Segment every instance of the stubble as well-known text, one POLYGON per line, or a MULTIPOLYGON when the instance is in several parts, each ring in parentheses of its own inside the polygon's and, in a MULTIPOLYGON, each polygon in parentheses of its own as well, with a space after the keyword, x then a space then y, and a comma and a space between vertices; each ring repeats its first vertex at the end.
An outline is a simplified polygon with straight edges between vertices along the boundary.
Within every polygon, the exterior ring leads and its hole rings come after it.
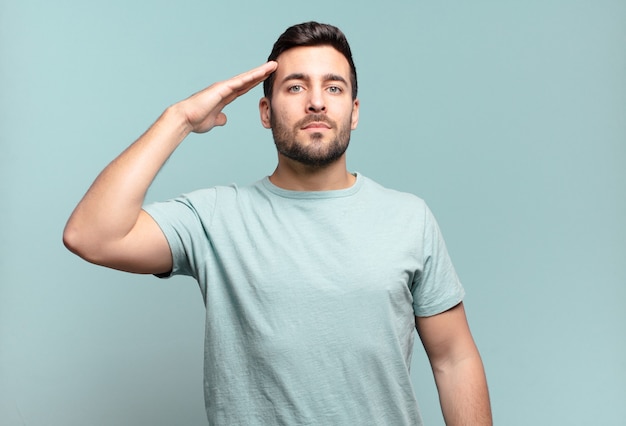
POLYGON ((277 114, 270 111, 270 122, 275 145, 279 153, 286 157, 305 165, 317 168, 326 166, 338 160, 344 154, 348 147, 351 135, 351 125, 349 117, 346 123, 339 124, 322 114, 311 114, 300 120, 291 129, 275 118, 277 114), (314 132, 307 135, 301 135, 300 138, 309 138, 309 141, 298 140, 297 134, 300 129, 313 122, 322 122, 328 124, 331 130, 335 130, 335 138, 327 142, 323 141, 324 136, 322 132, 314 132))

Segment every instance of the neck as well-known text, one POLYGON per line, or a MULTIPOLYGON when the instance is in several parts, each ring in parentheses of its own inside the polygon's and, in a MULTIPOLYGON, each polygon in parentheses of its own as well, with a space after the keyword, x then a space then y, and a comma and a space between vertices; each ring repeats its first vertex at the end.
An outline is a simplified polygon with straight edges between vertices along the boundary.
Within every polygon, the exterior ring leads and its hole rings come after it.
POLYGON ((338 160, 328 165, 320 167, 308 166, 292 160, 279 153, 279 161, 276 169, 270 177, 270 181, 275 185, 283 189, 298 191, 320 191, 346 189, 355 183, 356 177, 347 171, 345 154, 338 160))

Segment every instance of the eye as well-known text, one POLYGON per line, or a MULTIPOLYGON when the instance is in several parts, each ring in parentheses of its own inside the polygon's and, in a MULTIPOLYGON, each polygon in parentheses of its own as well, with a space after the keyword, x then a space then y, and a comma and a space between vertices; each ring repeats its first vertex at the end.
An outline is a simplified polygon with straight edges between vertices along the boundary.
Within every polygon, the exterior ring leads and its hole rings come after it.
POLYGON ((293 85, 288 87, 288 91, 291 93, 298 93, 302 91, 303 89, 304 88, 300 85, 293 85))
POLYGON ((343 90, 341 87, 335 86, 329 86, 327 90, 332 94, 339 94, 343 92, 343 90))

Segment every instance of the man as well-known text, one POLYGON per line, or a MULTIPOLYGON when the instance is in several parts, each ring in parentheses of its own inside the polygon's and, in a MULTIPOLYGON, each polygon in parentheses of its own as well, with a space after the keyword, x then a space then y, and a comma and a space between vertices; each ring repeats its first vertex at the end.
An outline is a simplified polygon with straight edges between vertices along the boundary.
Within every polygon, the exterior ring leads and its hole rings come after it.
POLYGON ((483 425, 492 423, 483 365, 469 330, 462 302, 464 293, 455 273, 435 221, 423 201, 412 195, 388 190, 361 175, 347 172, 345 151, 359 118, 356 71, 345 35, 336 27, 311 22, 290 27, 277 41, 267 63, 231 79, 213 85, 168 108, 148 130, 100 174, 70 217, 63 238, 68 248, 90 262, 130 272, 161 275, 186 274, 198 280, 206 303, 205 398, 210 425, 416 425, 422 422, 408 373, 416 327, 433 367, 446 424, 483 425), (190 132, 202 133, 227 123, 222 108, 264 80, 264 95, 259 104, 262 126, 271 129, 278 152, 278 165, 271 175, 248 187, 218 187, 197 191, 167 202, 142 207, 147 188, 170 155, 190 132))

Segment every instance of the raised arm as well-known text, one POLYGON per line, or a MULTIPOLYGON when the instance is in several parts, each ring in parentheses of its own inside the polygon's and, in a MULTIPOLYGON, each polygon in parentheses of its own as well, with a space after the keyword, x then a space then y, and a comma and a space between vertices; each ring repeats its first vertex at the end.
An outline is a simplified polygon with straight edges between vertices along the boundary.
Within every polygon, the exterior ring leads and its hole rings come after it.
POLYGON ((440 314, 429 317, 416 317, 416 326, 432 367, 438 391, 446 426, 487 426, 492 425, 492 418, 488 390, 483 365, 469 328, 466 318, 463 304, 461 303, 451 309, 440 314))
POLYGON ((142 208, 146 192, 159 170, 185 137, 191 132, 203 133, 226 123, 226 117, 222 111, 225 106, 257 85, 277 68, 276 62, 270 62, 225 81, 217 83, 168 108, 146 132, 101 172, 77 206, 66 224, 62 240, 67 248, 87 261, 112 268, 139 273, 162 273, 171 270, 172 264, 171 252, 164 236, 158 226, 142 208))

